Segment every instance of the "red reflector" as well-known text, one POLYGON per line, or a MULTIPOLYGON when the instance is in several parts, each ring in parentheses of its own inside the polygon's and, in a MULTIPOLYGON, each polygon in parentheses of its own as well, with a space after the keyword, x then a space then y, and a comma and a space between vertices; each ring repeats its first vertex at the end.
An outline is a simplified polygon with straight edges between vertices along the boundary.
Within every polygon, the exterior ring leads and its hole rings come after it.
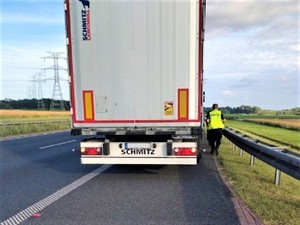
POLYGON ((81 153, 85 155, 97 155, 101 153, 100 148, 96 147, 86 147, 88 148, 83 148, 81 149, 81 153))
POLYGON ((174 154, 176 155, 187 156, 196 155, 196 152, 197 154, 196 148, 190 147, 186 148, 188 147, 182 147, 178 148, 174 148, 174 154))

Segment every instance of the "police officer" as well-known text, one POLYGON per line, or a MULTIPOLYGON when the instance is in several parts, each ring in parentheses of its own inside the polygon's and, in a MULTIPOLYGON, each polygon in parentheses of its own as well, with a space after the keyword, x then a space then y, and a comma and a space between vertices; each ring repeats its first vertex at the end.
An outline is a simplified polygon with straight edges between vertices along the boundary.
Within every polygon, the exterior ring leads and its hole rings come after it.
POLYGON ((217 156, 219 152, 219 147, 221 143, 222 133, 223 128, 224 130, 224 123, 226 120, 224 117, 224 116, 220 110, 219 109, 218 104, 214 103, 212 107, 212 110, 207 113, 206 121, 207 127, 207 137, 209 144, 211 148, 210 154, 213 154, 215 151, 217 156))

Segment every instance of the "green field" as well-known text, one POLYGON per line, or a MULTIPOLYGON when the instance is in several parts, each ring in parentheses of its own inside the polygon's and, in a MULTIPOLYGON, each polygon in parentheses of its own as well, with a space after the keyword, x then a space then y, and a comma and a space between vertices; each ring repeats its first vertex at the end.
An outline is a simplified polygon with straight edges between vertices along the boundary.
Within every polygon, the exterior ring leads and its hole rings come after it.
POLYGON ((246 132, 259 137, 270 140, 281 146, 283 146, 292 149, 300 150, 300 132, 295 130, 291 130, 274 126, 268 125, 264 125, 256 123, 236 120, 227 120, 226 125, 226 126, 231 127, 235 129, 237 129, 243 132, 246 132))
POLYGON ((271 114, 273 115, 264 114, 266 115, 252 114, 225 114, 226 118, 230 120, 237 120, 254 119, 263 119, 261 118, 268 119, 280 119, 284 120, 289 119, 300 119, 300 116, 298 115, 277 115, 271 114))

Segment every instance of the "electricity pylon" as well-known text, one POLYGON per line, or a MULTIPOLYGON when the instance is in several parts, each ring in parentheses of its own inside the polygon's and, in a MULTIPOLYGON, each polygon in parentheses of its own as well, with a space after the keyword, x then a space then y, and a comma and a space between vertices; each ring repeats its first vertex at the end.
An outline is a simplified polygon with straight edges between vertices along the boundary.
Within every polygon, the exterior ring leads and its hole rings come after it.
POLYGON ((50 110, 64 110, 63 97, 61 89, 60 82, 59 71, 62 70, 67 70, 66 68, 60 67, 58 63, 59 59, 66 59, 66 58, 59 56, 64 53, 62 52, 47 52, 51 55, 43 58, 46 59, 53 59, 53 65, 52 67, 44 68, 44 70, 53 70, 54 72, 54 77, 46 80, 54 80, 54 84, 53 88, 51 101, 50 106, 50 110))
POLYGON ((42 81, 43 82, 45 82, 45 79, 41 79, 43 78, 41 77, 45 75, 42 73, 38 73, 34 75, 33 75, 31 80, 33 84, 32 85, 32 89, 30 90, 31 96, 32 98, 36 98, 37 100, 37 108, 40 110, 46 109, 43 101, 42 81))
POLYGON ((37 82, 37 92, 38 108, 39 110, 43 110, 45 109, 45 105, 43 99, 42 82, 45 82, 45 79, 41 79, 43 78, 41 77, 45 75, 41 73, 37 73, 35 76, 35 78, 37 82))

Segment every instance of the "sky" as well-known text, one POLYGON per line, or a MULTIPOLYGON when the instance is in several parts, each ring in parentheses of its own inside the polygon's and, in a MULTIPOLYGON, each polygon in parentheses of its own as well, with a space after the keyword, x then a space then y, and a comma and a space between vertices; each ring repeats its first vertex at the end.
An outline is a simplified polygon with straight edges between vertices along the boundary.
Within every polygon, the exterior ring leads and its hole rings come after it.
MULTIPOLYGON (((257 106, 263 109, 279 110, 300 107, 300 2, 296 0, 206 0, 205 44, 204 53, 204 73, 205 107, 209 107, 214 103, 218 103, 220 107, 237 107, 242 105, 257 106)), ((53 54, 58 52, 58 59, 60 83, 63 99, 69 101, 69 95, 66 54, 64 11, 63 0, 12 0, 8 1, 1 1, 1 15, 0 20, 1 28, 1 52, 0 56, 1 66, 1 86, 0 99, 50 98, 53 96, 58 97, 58 92, 53 93, 54 85, 53 54)))

